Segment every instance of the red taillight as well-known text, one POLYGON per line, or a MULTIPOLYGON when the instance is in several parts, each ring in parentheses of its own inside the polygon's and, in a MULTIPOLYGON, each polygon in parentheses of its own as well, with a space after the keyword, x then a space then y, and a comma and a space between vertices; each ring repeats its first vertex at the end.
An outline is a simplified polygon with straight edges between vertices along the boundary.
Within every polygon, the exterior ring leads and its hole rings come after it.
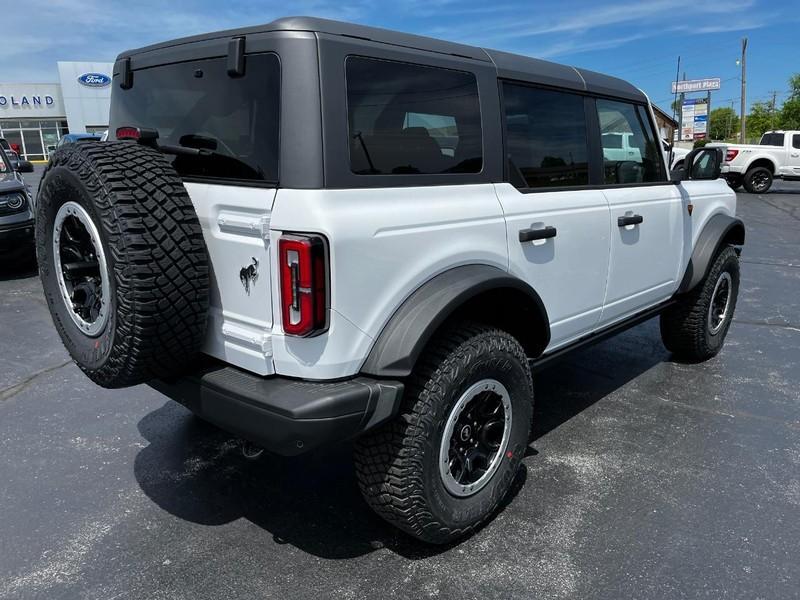
POLYGON ((328 273, 325 241, 321 236, 313 235, 292 234, 282 236, 279 241, 279 255, 282 319, 284 333, 297 336, 308 336, 322 332, 327 327, 328 293, 327 287, 328 273))
POLYGON ((739 152, 739 150, 735 149, 728 149, 726 153, 725 160, 725 162, 729 162, 735 159, 739 152))
POLYGON ((141 136, 141 132, 139 128, 133 127, 119 127, 116 131, 116 139, 121 140, 131 139, 138 140, 141 136))

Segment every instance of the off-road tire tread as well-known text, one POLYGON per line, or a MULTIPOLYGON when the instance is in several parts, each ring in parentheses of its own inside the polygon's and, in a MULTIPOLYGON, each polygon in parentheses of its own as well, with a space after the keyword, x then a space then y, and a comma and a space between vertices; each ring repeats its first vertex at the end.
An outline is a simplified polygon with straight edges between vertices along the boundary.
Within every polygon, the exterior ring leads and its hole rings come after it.
POLYGON ((451 528, 437 521, 426 504, 424 493, 423 472, 424 444, 428 441, 424 432, 433 430, 433 406, 443 401, 443 390, 455 380, 460 369, 464 368, 470 355, 489 353, 506 352, 513 354, 528 371, 529 398, 533 398, 532 381, 525 352, 517 340, 507 332, 477 323, 467 322, 447 329, 434 340, 420 358, 407 384, 399 414, 395 419, 381 428, 360 438, 355 445, 354 460, 359 487, 365 500, 374 511, 388 522, 417 538, 432 543, 445 543, 469 535, 496 512, 501 497, 482 520, 464 528, 451 528))
MULTIPOLYGON (((708 345, 706 337, 707 323, 707 314, 716 282, 726 263, 731 260, 735 262, 736 276, 738 281, 738 255, 732 246, 724 246, 717 255, 711 268, 704 279, 692 290, 680 298, 677 303, 662 313, 660 317, 660 330, 664 346, 679 359, 690 361, 701 361, 709 359, 718 353, 721 347, 713 348, 708 345)), ((731 311, 735 308, 736 297, 734 297, 731 311)))
MULTIPOLYGON (((125 387, 175 373, 187 364, 199 349, 205 336, 209 297, 209 261, 199 220, 181 179, 162 154, 153 149, 130 142, 83 142, 67 146, 54 153, 40 183, 40 203, 49 201, 48 172, 62 165, 77 175, 93 199, 111 255, 112 284, 116 287, 116 329, 111 354, 100 368, 92 370, 78 364, 93 381, 106 387, 125 387)), ((49 250, 40 243, 37 248, 40 255, 49 250)), ((37 239, 46 239, 45 232, 37 229, 37 239)))
POLYGON ((757 194, 766 193, 772 186, 774 182, 774 175, 768 168, 764 167, 753 167, 747 171, 744 175, 742 183, 747 192, 753 194, 757 194), (762 191, 758 192, 751 186, 750 181, 752 173, 757 170, 761 170, 762 169, 768 172, 770 176, 770 182, 766 189, 762 191))

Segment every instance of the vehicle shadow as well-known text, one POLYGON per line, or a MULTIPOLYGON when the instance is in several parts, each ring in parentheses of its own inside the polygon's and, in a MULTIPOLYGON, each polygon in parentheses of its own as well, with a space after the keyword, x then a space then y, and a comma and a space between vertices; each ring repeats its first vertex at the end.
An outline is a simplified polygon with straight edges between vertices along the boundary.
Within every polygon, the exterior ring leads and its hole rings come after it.
MULTIPOLYGON (((135 476, 142 490, 162 509, 184 520, 205 525, 220 525, 244 518, 271 534, 275 542, 289 544, 312 555, 329 559, 354 558, 385 547, 409 559, 427 558, 448 550, 448 546, 433 546, 421 543, 394 528, 372 513, 360 495, 351 458, 351 447, 344 445, 292 459, 265 455, 254 461, 243 457, 239 441, 222 431, 192 416, 179 404, 169 402, 142 418, 138 425, 141 434, 149 443, 135 458, 135 476)), ((537 375, 534 440, 551 431, 665 358, 666 354, 652 327, 643 326, 644 331, 588 350, 537 375)), ((525 483, 528 471, 523 464, 501 509, 511 503, 525 483)), ((529 448, 526 461, 536 460, 537 450, 529 448)))
POLYGON ((9 281, 25 279, 38 276, 38 269, 35 261, 29 258, 7 257, 0 255, 0 281, 9 281))

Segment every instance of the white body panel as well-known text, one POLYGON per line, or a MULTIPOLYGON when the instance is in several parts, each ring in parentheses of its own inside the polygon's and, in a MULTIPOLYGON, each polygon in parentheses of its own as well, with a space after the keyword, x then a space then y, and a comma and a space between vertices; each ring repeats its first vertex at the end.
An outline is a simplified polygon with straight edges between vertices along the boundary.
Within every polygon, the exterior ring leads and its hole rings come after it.
MULTIPOLYGON (((505 224, 493 184, 337 190, 279 190, 271 220, 271 234, 274 243, 283 231, 322 233, 328 238, 330 251, 331 294, 330 331, 315 338, 284 337, 280 332, 280 316, 277 310, 273 341, 274 363, 278 374, 313 379, 341 377, 355 374, 366 359, 373 342, 389 319, 405 299, 426 281, 451 268, 467 264, 485 264, 508 270, 508 260, 505 224)), ((279 306, 278 288, 274 285, 273 304, 279 306)))
POLYGON ((610 220, 608 204, 601 190, 557 191, 542 191, 534 193, 521 193, 509 183, 495 186, 507 220, 510 273, 524 280, 538 292, 547 310, 551 326, 551 342, 547 349, 553 349, 591 331, 599 323, 606 286, 610 245, 610 220), (551 225, 558 230, 555 238, 519 243, 518 230, 532 228, 536 229, 551 225))
POLYGON ((261 375, 272 374, 274 370, 272 359, 272 295, 271 291, 269 225, 275 190, 271 189, 192 183, 185 184, 199 218, 210 259, 210 303, 208 328, 203 351, 212 356, 261 375), (255 258, 257 278, 249 280, 249 295, 241 277, 241 271, 254 264, 255 258))
POLYGON ((601 325, 611 323, 649 306, 667 299, 677 288, 682 259, 683 215, 687 216, 677 185, 662 185, 612 188, 604 189, 603 193, 609 204, 611 215, 611 247, 608 279, 601 325), (618 227, 617 217, 639 215, 644 219, 641 224, 618 227))

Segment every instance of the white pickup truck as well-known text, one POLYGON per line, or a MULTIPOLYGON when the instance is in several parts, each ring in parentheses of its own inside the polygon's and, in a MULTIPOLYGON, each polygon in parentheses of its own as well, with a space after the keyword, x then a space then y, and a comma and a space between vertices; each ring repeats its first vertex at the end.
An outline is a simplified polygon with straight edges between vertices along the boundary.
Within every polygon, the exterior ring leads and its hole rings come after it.
MULTIPOLYGON (((736 189, 743 185, 749 193, 764 193, 769 190, 775 178, 790 180, 800 180, 800 131, 771 131, 764 133, 758 145, 725 145, 726 153, 721 171, 731 187, 736 189)), ((711 146, 723 144, 708 144, 711 146)))

